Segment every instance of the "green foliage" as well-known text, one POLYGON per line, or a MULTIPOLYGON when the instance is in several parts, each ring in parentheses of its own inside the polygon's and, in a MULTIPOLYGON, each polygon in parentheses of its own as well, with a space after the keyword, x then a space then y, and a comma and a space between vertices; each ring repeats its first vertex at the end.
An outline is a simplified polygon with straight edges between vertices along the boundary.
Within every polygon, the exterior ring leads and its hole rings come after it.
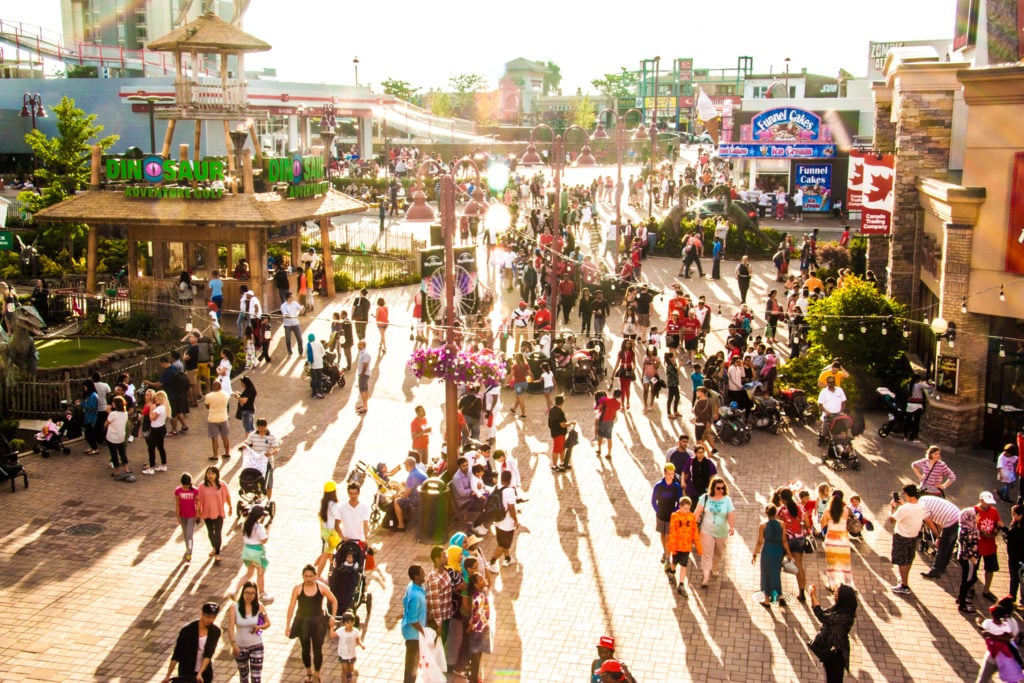
POLYGON ((412 87, 409 82, 390 78, 387 78, 381 82, 384 93, 392 95, 400 99, 417 105, 421 105, 421 97, 417 94, 420 90, 420 87, 412 87))
POLYGON ((850 267, 850 250, 845 247, 840 246, 835 242, 829 242, 818 246, 817 255, 819 263, 822 267, 815 274, 823 280, 827 277, 836 277, 839 270, 850 267))
POLYGON ((19 452, 23 451, 25 447, 25 439, 15 438, 9 441, 11 447, 14 451, 19 452))
MULTIPOLYGON (((18 198, 28 212, 32 214, 63 201, 88 185, 90 177, 91 147, 97 143, 105 151, 118 140, 119 136, 113 135, 99 138, 105 127, 96 123, 96 115, 88 114, 76 107, 73 99, 65 97, 52 110, 57 120, 58 136, 51 138, 38 130, 31 130, 25 137, 26 143, 31 147, 39 165, 35 175, 40 180, 41 194, 30 191, 19 193, 18 198)), ((41 224, 39 251, 43 253, 57 253, 70 242, 83 240, 88 230, 85 224, 41 224)))
POLYGON ((9 441, 14 438, 19 428, 19 420, 7 419, 0 422, 0 434, 9 441))
POLYGON ((453 104, 461 117, 466 118, 473 118, 474 93, 481 91, 486 87, 486 80, 481 74, 471 73, 453 75, 449 80, 449 86, 455 94, 453 104))
MULTIPOLYGON (((560 67, 551 61, 547 61, 546 65, 547 69, 543 75, 542 90, 543 94, 547 95, 558 91, 562 78, 560 67)), ((586 125, 589 126, 590 122, 586 125)))
POLYGON ((104 323, 98 323, 98 310, 90 310, 88 314, 82 321, 80 325, 80 334, 84 336, 112 336, 143 340, 150 340, 162 338, 169 332, 169 328, 161 323, 150 313, 137 311, 129 316, 124 316, 117 311, 106 311, 104 323))
POLYGON ((98 67, 94 66, 72 65, 68 65, 66 69, 63 73, 63 76, 69 79, 82 78, 98 78, 98 67))
MULTIPOLYGON (((784 388, 793 387, 803 389, 807 395, 808 400, 813 402, 820 391, 818 384, 818 377, 831 362, 832 358, 823 355, 821 347, 811 349, 804 355, 784 361, 780 367, 780 385, 784 388)), ((845 381, 842 385, 849 406, 861 405, 862 388, 857 381, 845 381)))
POLYGON ((98 254, 98 272, 107 273, 116 273, 123 265, 127 263, 127 241, 118 239, 108 239, 100 237, 98 241, 97 256, 98 254))
POLYGON ((856 236, 851 239, 850 246, 850 267, 858 277, 863 277, 867 269, 866 253, 867 247, 867 238, 863 236, 856 236))
POLYGON ((598 91, 602 95, 607 98, 617 99, 631 97, 635 92, 636 78, 634 73, 630 72, 624 67, 620 67, 621 73, 606 73, 602 78, 594 79, 590 82, 598 91))
POLYGON ((448 93, 437 92, 432 94, 430 101, 430 105, 431 113, 437 117, 446 118, 452 117, 455 111, 452 99, 448 93))
POLYGON ((245 367, 245 349, 244 340, 238 338, 222 330, 221 335, 221 343, 219 348, 216 352, 218 358, 221 351, 228 349, 233 355, 235 361, 232 365, 232 375, 233 377, 241 373, 245 367))
POLYGON ((596 113, 595 105, 588 95, 584 95, 579 101, 573 113, 573 117, 571 123, 587 129, 591 128, 594 124, 596 113))
POLYGON ((375 289, 410 285, 420 282, 420 276, 414 272, 398 275, 382 275, 374 279, 363 281, 356 281, 350 274, 343 272, 335 272, 334 277, 335 288, 337 292, 353 291, 365 287, 375 289))

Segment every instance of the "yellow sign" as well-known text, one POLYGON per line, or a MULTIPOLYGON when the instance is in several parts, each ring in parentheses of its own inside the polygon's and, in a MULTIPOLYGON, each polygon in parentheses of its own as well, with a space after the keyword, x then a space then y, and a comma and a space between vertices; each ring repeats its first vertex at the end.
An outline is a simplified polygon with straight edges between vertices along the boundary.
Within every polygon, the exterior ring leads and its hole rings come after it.
POLYGON ((643 98, 643 108, 646 110, 651 110, 655 108, 665 110, 677 108, 677 98, 669 96, 657 97, 659 98, 649 97, 643 98))

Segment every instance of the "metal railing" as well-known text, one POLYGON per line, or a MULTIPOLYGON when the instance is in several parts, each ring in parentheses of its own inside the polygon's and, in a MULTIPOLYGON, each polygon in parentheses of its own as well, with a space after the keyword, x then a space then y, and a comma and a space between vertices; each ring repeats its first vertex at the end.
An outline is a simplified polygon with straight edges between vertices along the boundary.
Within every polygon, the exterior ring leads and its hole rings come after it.
MULTIPOLYGON (((363 219, 356 223, 332 224, 329 232, 332 249, 344 252, 368 252, 394 254, 413 256, 419 248, 425 246, 423 242, 416 239, 412 233, 390 230, 380 231, 378 219, 363 219)), ((322 248, 319 225, 305 224, 302 233, 303 243, 318 249, 322 248)))

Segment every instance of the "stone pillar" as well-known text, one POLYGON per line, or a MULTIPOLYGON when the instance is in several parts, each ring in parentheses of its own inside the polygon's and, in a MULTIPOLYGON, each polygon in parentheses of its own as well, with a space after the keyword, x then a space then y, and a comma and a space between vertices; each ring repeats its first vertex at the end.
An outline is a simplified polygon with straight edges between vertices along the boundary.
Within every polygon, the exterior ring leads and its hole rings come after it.
MULTIPOLYGON (((872 86, 875 107, 874 124, 874 135, 873 146, 875 150, 884 153, 893 153, 895 148, 895 125, 892 119, 892 92, 884 82, 875 82, 872 86)), ((868 243, 866 257, 866 268, 874 273, 883 288, 887 289, 888 277, 889 237, 868 237, 868 243)))
POLYGON ((918 178, 948 179, 954 92, 960 89, 956 71, 965 67, 964 63, 939 62, 937 57, 922 57, 914 54, 912 47, 906 54, 900 49, 891 50, 885 62, 886 85, 894 92, 891 119, 895 125, 894 212, 887 267, 887 293, 899 302, 914 309, 917 304, 920 269, 916 254, 922 229, 917 187, 918 178))

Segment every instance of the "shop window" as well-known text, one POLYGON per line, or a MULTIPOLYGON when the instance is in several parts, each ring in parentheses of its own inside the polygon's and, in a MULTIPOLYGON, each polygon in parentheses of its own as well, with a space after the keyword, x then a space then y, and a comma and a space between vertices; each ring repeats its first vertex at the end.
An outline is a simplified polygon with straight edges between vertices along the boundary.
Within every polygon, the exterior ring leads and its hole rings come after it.
POLYGON ((137 277, 153 277, 153 253, 154 255, 153 243, 149 241, 136 243, 137 263, 137 277))
POLYGON ((165 273, 167 277, 177 276, 182 271, 187 269, 187 262, 185 256, 185 244, 180 242, 169 242, 166 246, 166 254, 165 273))
POLYGON ((984 445, 993 449, 999 449, 1006 443, 1013 442, 1016 432, 1024 423, 1024 340, 1024 322, 1008 318, 993 317, 989 337, 985 401, 986 405, 985 414, 984 445))

